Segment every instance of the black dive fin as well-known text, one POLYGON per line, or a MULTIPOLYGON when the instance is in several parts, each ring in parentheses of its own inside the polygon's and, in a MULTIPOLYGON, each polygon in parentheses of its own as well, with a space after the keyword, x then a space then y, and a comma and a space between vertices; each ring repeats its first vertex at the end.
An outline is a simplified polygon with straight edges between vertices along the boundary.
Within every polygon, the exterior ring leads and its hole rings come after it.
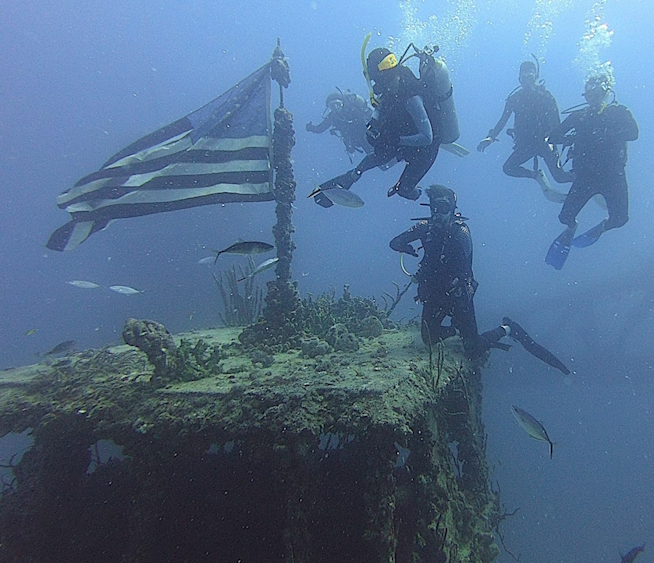
POLYGON ((584 248, 590 246, 596 242, 600 237, 604 231, 604 227, 606 223, 605 219, 598 224, 584 233, 578 236, 573 239, 571 245, 580 248, 584 248))
POLYGON ((524 347, 524 349, 537 358, 560 371, 566 375, 570 374, 570 370, 553 354, 532 339, 521 326, 507 317, 503 318, 503 324, 509 326, 511 330, 510 336, 524 347))
POLYGON ((566 228, 553 242, 549 248, 545 260, 546 264, 553 266, 556 270, 561 270, 567 259, 572 241, 574 236, 575 229, 566 228))

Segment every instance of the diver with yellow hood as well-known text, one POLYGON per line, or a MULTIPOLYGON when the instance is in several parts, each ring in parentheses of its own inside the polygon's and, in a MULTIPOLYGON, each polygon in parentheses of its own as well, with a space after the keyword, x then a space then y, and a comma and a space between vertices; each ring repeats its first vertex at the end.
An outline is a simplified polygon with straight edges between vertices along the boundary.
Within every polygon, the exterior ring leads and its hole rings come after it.
MULTIPOLYGON (((436 159, 441 143, 452 143, 458 138, 459 132, 452 97, 452 86, 444 63, 432 56, 437 48, 420 51, 411 44, 399 60, 391 51, 385 48, 376 48, 368 54, 364 67, 364 74, 371 89, 371 100, 375 109, 367 128, 367 140, 374 149, 374 153, 369 154, 353 169, 324 183, 314 192, 316 203, 324 207, 329 207, 333 204, 321 191, 337 188, 349 189, 366 171, 376 167, 390 167, 397 161, 404 161, 406 165, 398 181, 388 191, 388 197, 397 194, 411 200, 416 200, 422 195, 418 183, 430 169, 436 159), (416 77, 412 70, 403 63, 413 56, 420 57, 420 78, 416 77), (416 53, 405 57, 412 46, 416 53)), ((362 50, 362 59, 365 52, 368 36, 362 50)))

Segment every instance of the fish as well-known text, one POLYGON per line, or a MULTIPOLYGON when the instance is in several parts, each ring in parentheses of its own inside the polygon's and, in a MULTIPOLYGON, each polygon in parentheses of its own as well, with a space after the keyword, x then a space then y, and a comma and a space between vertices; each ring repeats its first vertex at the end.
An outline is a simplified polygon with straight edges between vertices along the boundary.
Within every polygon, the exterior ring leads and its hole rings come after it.
POLYGON ((250 279, 262 272, 275 266, 279 260, 278 256, 265 261, 260 264, 248 275, 241 278, 236 281, 239 282, 243 281, 247 279, 250 279))
POLYGON ((216 255, 214 260, 214 264, 222 253, 245 255, 259 254, 271 251, 275 247, 272 245, 264 242, 254 241, 239 241, 222 250, 212 250, 216 255))
POLYGON ((364 201, 355 193, 350 190, 341 188, 334 188, 326 190, 321 190, 324 195, 332 202, 339 205, 351 208, 358 208, 364 206, 364 201))
POLYGON ((543 441, 549 443, 550 459, 552 459, 554 443, 550 439, 543 425, 530 414, 517 406, 512 405, 511 408, 513 414, 518 423, 529 436, 539 441, 543 441))
POLYGON ((36 333, 39 330, 36 328, 31 328, 33 329, 29 329, 25 334, 25 336, 30 336, 36 333))
POLYGON ((56 355, 63 354, 71 350, 75 345, 77 341, 71 340, 67 340, 58 344, 53 348, 49 351, 44 354, 46 356, 52 356, 56 355))
POLYGON ((636 558, 640 553, 644 551, 645 544, 634 547, 625 555, 621 557, 621 563, 633 563, 636 558))
POLYGON ((211 264, 215 262, 215 257, 213 256, 209 256, 201 259, 197 262, 198 264, 203 265, 211 264))
POLYGON ((92 282, 81 280, 72 280, 65 283, 67 283, 68 284, 78 288, 87 289, 95 289, 100 287, 101 286, 97 284, 92 282))
POLYGON ((141 291, 128 286, 118 285, 110 286, 109 289, 115 292, 125 295, 133 295, 143 293, 142 289, 141 291))
POLYGON ((341 186, 325 189, 318 186, 309 194, 308 198, 313 197, 320 193, 326 196, 332 203, 351 208, 358 208, 364 206, 364 201, 355 193, 348 189, 345 189, 341 186))

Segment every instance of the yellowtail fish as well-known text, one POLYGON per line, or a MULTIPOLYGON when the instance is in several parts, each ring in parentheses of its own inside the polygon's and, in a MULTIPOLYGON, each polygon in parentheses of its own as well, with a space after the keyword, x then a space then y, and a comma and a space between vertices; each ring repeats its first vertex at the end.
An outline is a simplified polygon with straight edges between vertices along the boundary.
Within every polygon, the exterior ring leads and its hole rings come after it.
POLYGON ((355 193, 348 189, 337 188, 326 190, 321 190, 322 193, 331 201, 335 204, 351 208, 358 208, 364 206, 364 201, 355 193))
POLYGON ((543 441, 549 443, 550 453, 550 457, 552 460, 554 443, 550 439, 545 429, 542 424, 526 411, 516 406, 512 405, 511 408, 513 414, 518 423, 529 436, 539 441, 543 441))
POLYGON ((99 285, 92 282, 81 280, 73 280, 66 282, 68 284, 78 288, 87 289, 95 289, 100 287, 99 285))
POLYGON ((109 289, 115 292, 125 295, 133 295, 143 293, 143 291, 132 288, 128 286, 118 285, 110 286, 109 289))
POLYGON ((253 241, 239 241, 222 250, 212 250, 216 255, 214 260, 214 264, 220 255, 225 253, 232 254, 246 255, 259 254, 268 252, 274 248, 274 246, 265 242, 253 241))
POLYGON ((364 205, 364 201, 355 193, 348 189, 345 189, 340 186, 324 189, 318 186, 306 197, 310 198, 315 196, 320 193, 329 199, 332 203, 351 208, 357 208, 364 205))
POLYGON ((247 279, 250 279, 262 272, 275 266, 279 260, 278 256, 265 261, 260 264, 248 275, 237 280, 238 283, 247 279))

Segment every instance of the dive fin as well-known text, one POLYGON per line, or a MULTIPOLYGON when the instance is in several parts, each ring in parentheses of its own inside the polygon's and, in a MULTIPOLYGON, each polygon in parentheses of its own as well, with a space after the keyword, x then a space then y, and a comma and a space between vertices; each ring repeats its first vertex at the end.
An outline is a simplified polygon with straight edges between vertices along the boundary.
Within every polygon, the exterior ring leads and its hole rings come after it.
POLYGON ((602 220, 600 223, 595 226, 584 233, 578 236, 573 239, 571 245, 580 248, 584 248, 590 246, 596 242, 604 231, 604 227, 606 223, 606 220, 602 220))
POLYGON ((457 156, 462 157, 466 156, 471 152, 467 148, 455 142, 451 143, 441 144, 439 147, 457 156))
POLYGON ((545 348, 533 340, 519 324, 505 316, 501 324, 506 325, 510 328, 510 332, 509 336, 522 345, 525 350, 537 358, 560 371, 566 375, 570 375, 570 370, 553 354, 545 348))
POLYGON ((562 203, 566 200, 567 194, 553 189, 543 171, 539 169, 537 172, 537 175, 535 179, 541 188, 546 198, 550 201, 557 203, 562 203))
POLYGON ((553 241, 548 250, 545 260, 546 264, 553 266, 556 270, 561 270, 568 256, 576 228, 572 229, 568 227, 553 241))
POLYGON ((324 208, 329 208, 335 204, 323 193, 323 187, 319 185, 314 181, 312 180, 315 186, 314 190, 306 198, 313 198, 316 203, 324 208))
POLYGON ((350 171, 331 179, 319 185, 320 191, 325 191, 338 188, 345 189, 349 190, 358 178, 359 177, 355 171, 350 171))
POLYGON ((316 203, 324 208, 328 208, 333 206, 334 204, 326 195, 321 189, 315 196, 314 198, 313 198, 316 203))

